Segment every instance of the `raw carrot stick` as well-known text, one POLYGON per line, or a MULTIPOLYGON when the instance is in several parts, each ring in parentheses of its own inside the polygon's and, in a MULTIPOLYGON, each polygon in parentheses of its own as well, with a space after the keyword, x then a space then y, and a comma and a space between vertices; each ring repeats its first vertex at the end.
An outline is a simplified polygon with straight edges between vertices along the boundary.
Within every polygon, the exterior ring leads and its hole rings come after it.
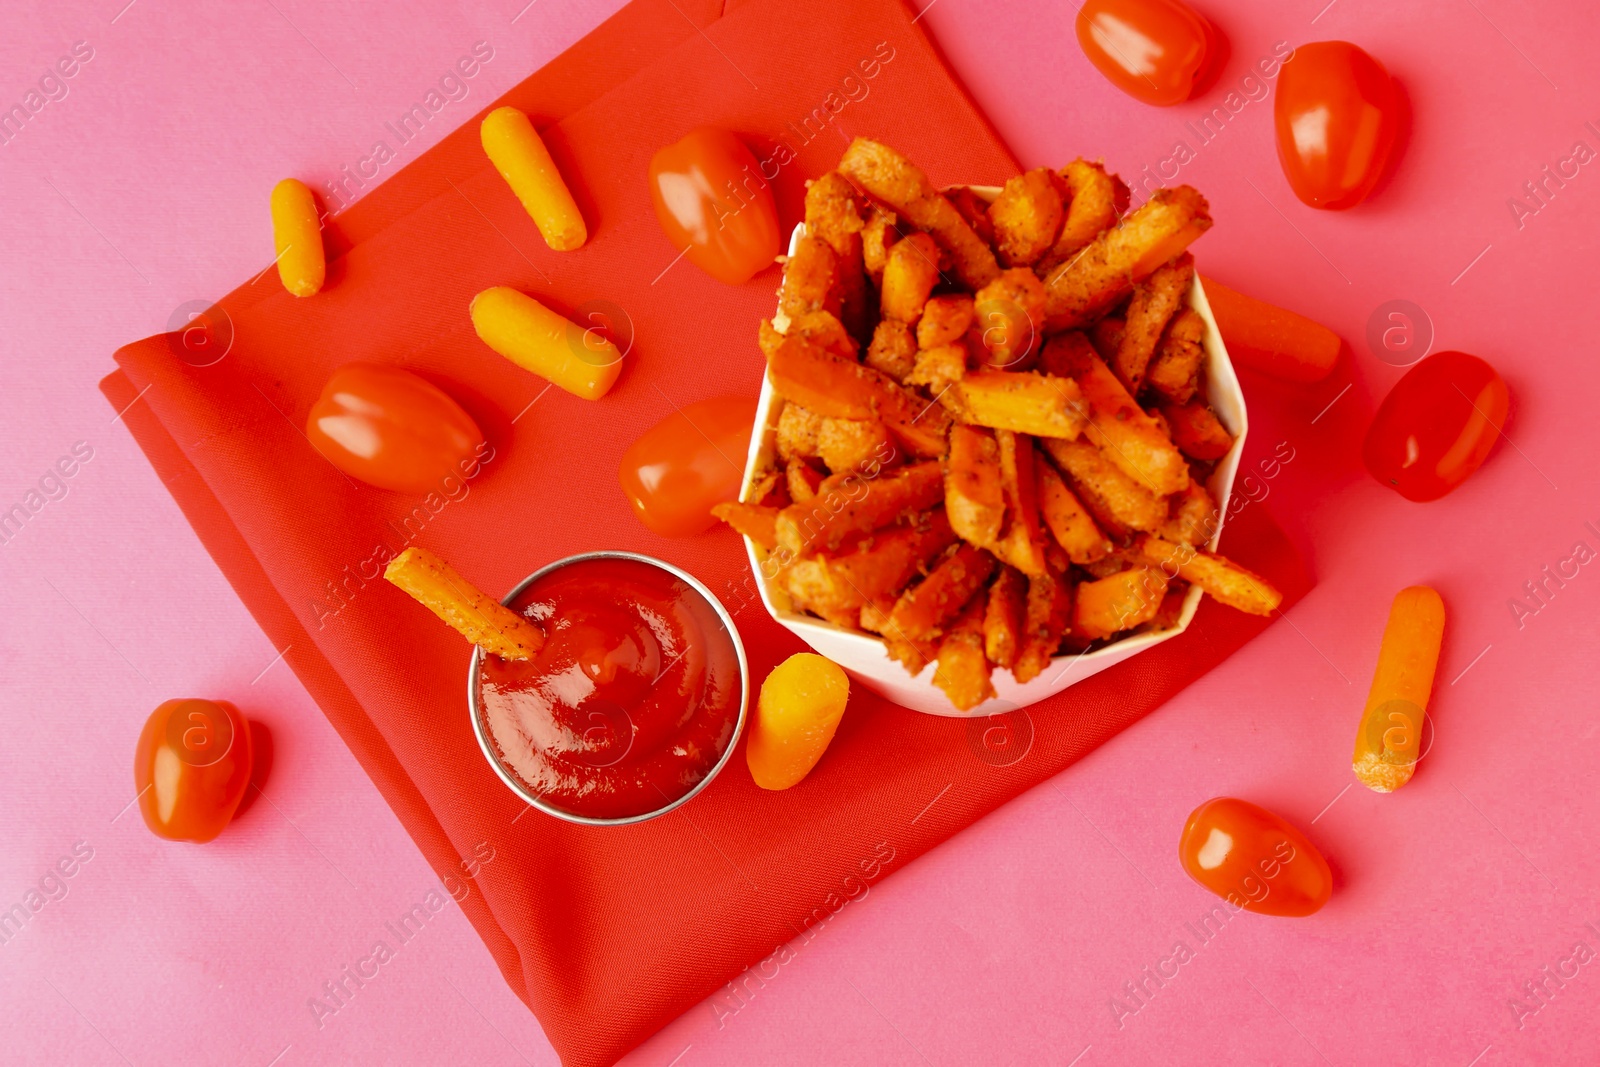
POLYGON ((1432 687, 1441 644, 1446 612, 1439 594, 1429 587, 1415 586, 1401 590, 1393 600, 1373 681, 1358 731, 1353 758, 1354 773, 1365 786, 1379 792, 1392 792, 1410 780, 1417 760, 1421 729, 1432 687))
POLYGON ((1295 313, 1239 293, 1204 275, 1202 284, 1216 323, 1230 356, 1237 362, 1268 375, 1291 381, 1305 383, 1319 381, 1328 376, 1336 363, 1342 343, 1338 335, 1322 325, 1295 313))

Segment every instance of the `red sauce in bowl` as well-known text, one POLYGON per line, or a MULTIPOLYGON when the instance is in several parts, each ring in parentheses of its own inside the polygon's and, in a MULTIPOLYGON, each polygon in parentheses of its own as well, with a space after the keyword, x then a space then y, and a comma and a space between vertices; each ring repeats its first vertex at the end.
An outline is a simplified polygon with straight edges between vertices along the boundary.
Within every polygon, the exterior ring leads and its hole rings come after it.
POLYGON ((651 814, 689 793, 712 772, 734 740, 745 694, 735 640, 708 599, 680 577, 649 563, 624 558, 591 558, 561 566, 538 578, 517 596, 511 607, 540 622, 549 638, 534 659, 515 662, 484 653, 477 680, 483 725, 504 767, 545 804, 573 814, 602 820, 651 814))

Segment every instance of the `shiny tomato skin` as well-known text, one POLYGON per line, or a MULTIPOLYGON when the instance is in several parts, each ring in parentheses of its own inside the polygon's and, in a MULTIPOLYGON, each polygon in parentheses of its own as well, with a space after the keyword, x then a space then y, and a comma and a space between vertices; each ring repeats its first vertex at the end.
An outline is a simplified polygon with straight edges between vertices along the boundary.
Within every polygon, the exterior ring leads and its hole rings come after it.
POLYGON ((1192 880, 1239 908, 1263 914, 1298 917, 1313 914, 1327 902, 1332 892, 1332 872, 1319 850, 1296 828, 1269 810, 1236 798, 1217 797, 1199 806, 1189 817, 1180 840, 1180 861, 1192 880))
POLYGON ((757 406, 754 399, 729 396, 701 400, 674 411, 640 436, 623 456, 619 470, 619 482, 636 515, 650 529, 665 537, 686 537, 705 532, 717 522, 709 511, 715 504, 738 499, 757 406))
POLYGON ((318 452, 346 474, 376 487, 415 494, 442 491, 446 479, 453 476, 459 479, 475 469, 487 443, 475 421, 446 393, 409 370, 376 364, 353 363, 342 366, 332 374, 307 419, 306 435, 318 452))
POLYGON ((201 843, 213 840, 229 824, 248 786, 253 766, 253 744, 247 721, 231 703, 198 699, 179 699, 164 702, 150 715, 141 733, 135 753, 135 781, 141 814, 150 830, 163 839, 201 843))
POLYGON ((1420 502, 1435 500, 1454 490, 1481 466, 1502 433, 1509 411, 1509 392, 1503 379, 1488 362, 1464 352, 1444 351, 1429 356, 1408 370, 1385 398, 1368 429, 1363 448, 1364 463, 1374 478, 1409 500, 1420 502))
POLYGON ((1398 89, 1384 66, 1359 47, 1339 40, 1297 46, 1279 74, 1274 105, 1277 149, 1284 173, 1297 197, 1311 207, 1333 210, 1349 209, 1365 200, 1383 175, 1398 133, 1402 105, 1398 89))
POLYGON ((1207 71, 1207 63, 1215 49, 1215 32, 1206 19, 1180 0, 1086 0, 1076 16, 1075 30, 1079 45, 1091 62, 1112 84, 1136 99, 1155 106, 1171 106, 1189 99, 1207 71))
POLYGON ((705 273, 727 284, 742 285, 774 262, 781 246, 775 200, 756 158, 741 140, 726 130, 703 126, 655 153, 649 165, 649 182, 652 200, 662 228, 673 245, 705 273))

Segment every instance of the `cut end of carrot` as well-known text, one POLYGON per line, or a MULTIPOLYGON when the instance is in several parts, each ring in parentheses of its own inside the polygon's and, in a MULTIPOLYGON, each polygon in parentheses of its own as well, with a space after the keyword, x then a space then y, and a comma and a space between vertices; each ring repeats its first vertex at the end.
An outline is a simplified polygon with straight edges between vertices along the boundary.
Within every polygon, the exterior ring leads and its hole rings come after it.
POLYGON ((1367 788, 1380 793, 1393 793, 1412 779, 1416 762, 1396 763, 1385 762, 1378 754, 1368 753, 1353 761, 1352 768, 1357 778, 1367 788))

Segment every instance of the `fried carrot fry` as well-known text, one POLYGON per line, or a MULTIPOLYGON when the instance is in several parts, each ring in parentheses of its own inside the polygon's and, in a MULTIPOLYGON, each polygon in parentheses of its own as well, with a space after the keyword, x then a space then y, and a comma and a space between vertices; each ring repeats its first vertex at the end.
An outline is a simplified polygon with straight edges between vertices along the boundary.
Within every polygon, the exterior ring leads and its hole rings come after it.
POLYGON ((1046 276, 1046 326, 1050 330, 1071 329, 1089 324, 1138 282, 1181 253, 1212 224, 1205 199, 1189 186, 1160 189, 1117 227, 1103 232, 1083 251, 1046 276))
POLYGON ((790 505, 776 519, 778 543, 797 557, 813 550, 830 551, 855 538, 892 523, 904 513, 925 511, 943 499, 943 473, 939 462, 926 462, 885 473, 871 480, 855 473, 823 483, 815 499, 790 505))
POLYGON ((828 605, 840 617, 848 615, 854 625, 863 606, 886 599, 891 602, 922 569, 930 564, 958 539, 941 512, 935 511, 921 524, 894 526, 862 541, 857 547, 838 554, 822 553, 789 564, 790 588, 801 587, 806 601, 828 605))
POLYGON ((1017 683, 1025 683, 1040 675, 1054 656, 1072 615, 1072 585, 1067 574, 1047 571, 1043 576, 1030 577, 1026 602, 1024 642, 1012 669, 1017 683))
POLYGON ((776 446, 779 458, 785 462, 796 457, 813 458, 818 456, 817 437, 823 418, 799 403, 790 401, 784 404, 781 410, 776 431, 776 446))
POLYGON ((896 448, 884 424, 878 420, 855 420, 824 418, 818 436, 818 449, 823 462, 833 474, 848 471, 868 471, 874 463, 880 468, 891 465, 896 458, 896 448))
POLYGON ((1270 615, 1282 601, 1282 594, 1263 578, 1229 560, 1183 545, 1177 545, 1154 536, 1144 536, 1138 541, 1135 551, 1147 563, 1160 567, 1169 578, 1176 576, 1197 585, 1219 602, 1250 614, 1270 615))
POLYGON ((1201 397, 1196 396, 1183 405, 1163 403, 1158 406, 1170 429, 1172 440, 1183 453, 1195 459, 1206 461, 1218 459, 1227 454, 1233 443, 1232 438, 1201 397))
POLYGON ((916 396, 883 373, 827 351, 801 338, 788 338, 769 359, 769 373, 774 389, 788 401, 799 403, 821 415, 839 418, 881 419, 902 444, 917 456, 934 457, 944 454, 949 420, 941 408, 916 396))
POLYGON ((958 342, 972 325, 974 312, 974 297, 968 294, 955 293, 931 297, 926 303, 916 326, 917 347, 921 349, 931 349, 958 342))
POLYGON ((864 361, 866 365, 902 382, 914 369, 918 346, 911 326, 896 319, 882 319, 875 328, 864 361))
POLYGON ((1358 730, 1352 764, 1355 775, 1367 788, 1380 792, 1392 792, 1410 781, 1419 755, 1420 734, 1433 685, 1445 622, 1445 609, 1439 594, 1429 587, 1417 586, 1400 590, 1392 603, 1373 680, 1358 730))
POLYGON ((881 309, 884 317, 914 324, 923 313, 925 303, 940 278, 939 263, 940 251, 932 238, 922 233, 915 233, 895 244, 889 251, 881 283, 881 309))
POLYGON ((865 270, 874 283, 880 285, 889 250, 900 236, 895 227, 896 217, 876 204, 868 206, 862 234, 863 258, 865 270))
POLYGON ((988 217, 993 226, 997 253, 1001 264, 1007 267, 1028 267, 1053 246, 1060 231, 1064 215, 1063 196, 1066 186, 1061 176, 1047 168, 1040 168, 1009 179, 988 210, 988 217))
POLYGON ((1152 531, 1160 529, 1167 517, 1166 501, 1135 481, 1112 463, 1102 450, 1086 441, 1046 440, 1040 442, 1070 479, 1080 499, 1092 512, 1097 523, 1112 533, 1118 525, 1125 529, 1152 531))
POLYGON ((1340 337, 1324 326, 1305 317, 1237 292, 1208 277, 1202 277, 1202 283, 1216 323, 1234 361, 1251 369, 1289 381, 1308 383, 1325 379, 1336 365, 1342 344, 1340 337))
POLYGON ((1036 460, 1031 436, 998 429, 995 438, 999 447, 1002 486, 1008 507, 1008 524, 1001 537, 990 549, 1001 559, 1030 577, 1045 573, 1044 547, 1041 538, 1036 473, 1036 460))
MULTIPOLYGON (((796 336, 806 339, 819 346, 844 357, 853 360, 857 358, 859 349, 857 343, 837 316, 825 310, 817 310, 799 314, 790 320, 785 334, 779 336, 779 344, 783 336, 796 336)), ((763 354, 770 356, 770 351, 763 346, 763 354)))
POLYGON ((1042 462, 1037 469, 1040 509, 1044 523, 1071 562, 1080 564, 1091 563, 1108 555, 1114 547, 1055 468, 1042 462))
POLYGON ((1085 406, 1079 385, 1071 379, 1033 372, 986 370, 966 373, 953 391, 961 409, 969 421, 982 425, 1045 437, 1070 439, 1077 437, 1085 425, 1085 406))
POLYGON ((924 348, 918 351, 912 372, 904 378, 904 385, 925 387, 937 398, 942 398, 950 388, 961 380, 966 374, 966 348, 958 344, 947 344, 932 348, 924 348))
POLYGON ((942 638, 937 651, 937 662, 932 682, 943 691, 958 710, 966 711, 995 696, 990 677, 990 667, 986 658, 984 629, 986 598, 980 590, 955 619, 942 638))
POLYGON ((1187 464, 1178 450, 1136 402, 1098 355, 1082 333, 1072 331, 1052 338, 1040 360, 1051 372, 1072 374, 1089 405, 1089 421, 1084 431, 1089 440, 1104 450, 1108 458, 1124 472, 1158 496, 1181 490, 1190 481, 1187 464))
POLYGON ((805 459, 797 456, 790 458, 785 467, 785 483, 792 501, 796 503, 805 503, 815 498, 824 479, 824 475, 805 459))
POLYGON ((1116 633, 1134 628, 1154 618, 1161 606, 1167 589, 1167 579, 1157 567, 1134 567, 1092 582, 1081 583, 1076 587, 1074 630, 1093 640, 1108 638, 1116 633))
POLYGON ((1103 165, 1078 159, 1063 168, 1061 175, 1068 189, 1068 200, 1065 208, 1062 227, 1056 241, 1035 266, 1043 273, 1069 260, 1116 221, 1117 180, 1107 174, 1103 165))
POLYGON ((984 645, 987 658, 998 667, 1011 668, 1022 644, 1027 580, 1019 571, 1004 565, 989 589, 984 622, 984 645))
POLYGON ((925 640, 937 634, 988 581, 997 565, 990 553, 963 542, 938 563, 923 581, 902 594, 891 613, 890 630, 910 641, 925 640))
POLYGON ((1000 451, 993 432, 983 428, 958 424, 951 428, 950 445, 945 474, 945 508, 951 525, 964 540, 979 546, 988 545, 999 539, 1005 516, 1005 500, 1001 483, 1000 451))
POLYGON ((838 257, 830 245, 821 238, 808 233, 797 242, 794 253, 787 258, 780 290, 779 311, 791 321, 809 312, 825 311, 837 318, 841 315, 840 270, 838 257))
POLYGON ((711 513, 743 536, 747 537, 761 547, 770 550, 777 545, 775 522, 780 509, 776 507, 734 502, 725 502, 712 507, 711 513))
POLYGON ((384 573, 384 577, 479 647, 504 659, 529 660, 544 644, 547 635, 539 625, 502 604, 470 583, 441 558, 418 546, 412 546, 390 561, 384 573))
POLYGON ((976 294, 974 307, 976 332, 984 350, 988 353, 987 362, 991 368, 1024 369, 1042 337, 1045 295, 1043 285, 1031 270, 1019 267, 1006 270, 976 294))
POLYGON ((1148 367, 1147 384, 1152 391, 1175 403, 1185 403, 1194 397, 1199 388, 1198 374, 1205 357, 1201 342, 1204 332, 1204 322, 1192 309, 1184 308, 1173 318, 1161 340, 1155 357, 1148 367))
POLYGON ((988 215, 989 204, 976 194, 970 187, 959 186, 944 191, 946 197, 983 243, 992 247, 995 242, 995 234, 993 225, 988 215))
POLYGON ((1120 317, 1108 316, 1095 322, 1089 332, 1091 343, 1098 355, 1109 365, 1114 363, 1126 330, 1126 321, 1120 317))
POLYGON ((862 236, 863 223, 855 188, 838 172, 829 172, 808 185, 805 198, 805 231, 823 239, 835 253, 838 268, 837 279, 840 301, 840 318, 854 338, 864 341, 870 336, 869 305, 864 266, 862 236))
POLYGON ((1175 543, 1196 546, 1205 545, 1216 532, 1221 517, 1215 503, 1207 489, 1196 480, 1191 480, 1190 485, 1183 491, 1170 497, 1170 517, 1157 534, 1162 538, 1175 543))
POLYGON ((968 289, 975 291, 992 281, 999 271, 999 265, 992 250, 949 201, 932 186, 923 172, 894 150, 877 142, 858 137, 845 152, 838 169, 871 197, 884 204, 918 228, 928 232, 950 255, 954 271, 968 289))
POLYGON ((1136 287, 1127 309, 1124 329, 1114 360, 1107 361, 1130 394, 1138 394, 1144 382, 1145 372, 1170 321, 1183 303, 1193 282, 1193 256, 1186 252, 1154 272, 1136 287))

